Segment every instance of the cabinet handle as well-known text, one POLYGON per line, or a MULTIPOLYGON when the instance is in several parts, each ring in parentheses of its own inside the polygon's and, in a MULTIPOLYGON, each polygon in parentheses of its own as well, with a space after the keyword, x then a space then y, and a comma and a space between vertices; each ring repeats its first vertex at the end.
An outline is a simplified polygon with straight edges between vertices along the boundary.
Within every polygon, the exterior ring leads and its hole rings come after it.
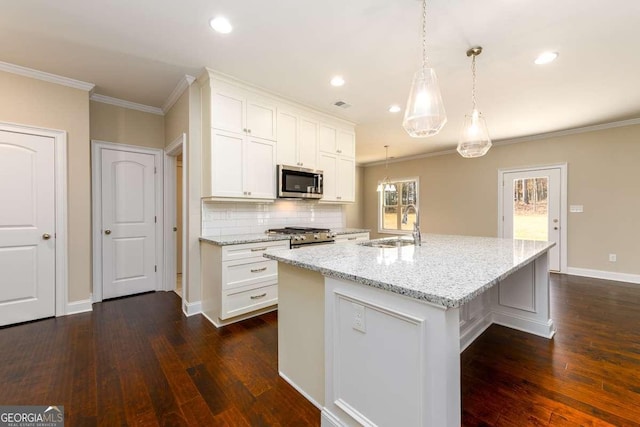
POLYGON ((250 134, 251 133, 251 129, 248 129, 248 133, 250 134))
POLYGON ((246 128, 245 128, 243 128, 243 132, 245 132, 246 134, 247 130, 246 128))
POLYGON ((266 267, 261 267, 263 268, 251 269, 252 274, 253 273, 256 273, 264 271, 268 268, 266 267))
POLYGON ((350 237, 346 240, 351 240, 349 241, 353 240, 356 240, 358 238, 356 237, 350 237))
POLYGON ((250 299, 254 300, 262 298, 266 296, 268 294, 264 293, 263 294, 250 296, 250 299))
POLYGON ((267 249, 266 247, 263 247, 259 248, 250 248, 251 252, 266 251, 267 249))
POLYGON ((335 197, 339 200, 341 200, 341 196, 339 196, 335 197))

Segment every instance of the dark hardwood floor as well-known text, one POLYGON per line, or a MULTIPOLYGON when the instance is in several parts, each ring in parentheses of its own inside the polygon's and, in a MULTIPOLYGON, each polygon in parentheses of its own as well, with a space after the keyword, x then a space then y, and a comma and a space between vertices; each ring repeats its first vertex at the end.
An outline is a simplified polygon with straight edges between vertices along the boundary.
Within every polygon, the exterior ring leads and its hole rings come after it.
MULTIPOLYGON (((170 426, 319 426, 320 412, 280 378, 277 372, 277 315, 272 313, 218 330, 200 315, 186 318, 181 314, 179 297, 172 293, 152 293, 95 304, 93 312, 36 322, 0 329, 0 404, 64 404, 67 426, 165 425, 170 426)), ((558 331, 553 341, 493 325, 462 354, 463 426, 605 426, 640 426, 640 286, 567 276, 554 276, 552 280, 552 312, 558 331)))
POLYGON ((551 298, 551 312, 558 331, 552 341, 495 325, 491 327, 463 353, 461 363, 463 407, 463 426, 640 426, 640 285, 624 284, 565 275, 552 275, 551 298))

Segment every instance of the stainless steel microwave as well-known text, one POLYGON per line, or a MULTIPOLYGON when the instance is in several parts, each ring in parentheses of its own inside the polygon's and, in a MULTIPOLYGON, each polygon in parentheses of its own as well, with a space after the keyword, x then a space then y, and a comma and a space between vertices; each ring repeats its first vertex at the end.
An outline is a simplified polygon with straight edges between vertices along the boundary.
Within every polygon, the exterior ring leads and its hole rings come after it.
POLYGON ((278 165, 277 170, 278 198, 291 198, 318 199, 322 198, 323 192, 323 171, 287 165, 278 165))

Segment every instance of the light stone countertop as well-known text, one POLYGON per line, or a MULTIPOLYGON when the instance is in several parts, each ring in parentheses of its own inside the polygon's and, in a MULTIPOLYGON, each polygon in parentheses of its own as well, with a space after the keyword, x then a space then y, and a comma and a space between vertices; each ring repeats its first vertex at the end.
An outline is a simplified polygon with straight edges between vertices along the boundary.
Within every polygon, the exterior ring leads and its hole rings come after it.
POLYGON ((200 236, 199 241, 209 243, 221 246, 242 244, 275 241, 290 240, 290 235, 271 235, 263 233, 254 233, 252 234, 242 234, 222 236, 200 236))
POLYGON ((370 232, 370 229, 350 228, 339 228, 333 229, 332 227, 331 231, 339 235, 349 234, 366 233, 370 232))
MULTIPOLYGON (((356 282, 447 307, 457 307, 461 306, 544 253, 556 243, 549 242, 449 235, 423 234, 421 247, 411 246, 392 248, 381 248, 362 246, 362 244, 322 246, 289 250, 280 250, 264 254, 268 258, 299 267, 319 272, 327 276, 356 282)), ((395 239, 396 238, 375 240, 380 241, 395 239)))

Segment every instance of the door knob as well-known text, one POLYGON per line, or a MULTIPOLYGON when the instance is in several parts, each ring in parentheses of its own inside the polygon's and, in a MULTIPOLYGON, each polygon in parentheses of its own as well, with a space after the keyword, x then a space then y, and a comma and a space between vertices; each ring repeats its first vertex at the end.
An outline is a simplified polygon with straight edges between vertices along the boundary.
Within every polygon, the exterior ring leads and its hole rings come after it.
POLYGON ((51 237, 51 235, 47 233, 44 233, 42 236, 43 239, 45 240, 49 240, 51 237))
POLYGON ((103 232, 107 235, 110 235, 111 234, 111 230, 107 229, 103 232))
POLYGON ((177 227, 173 227, 173 231, 176 232, 177 232, 178 228, 177 227))
POLYGON ((555 228, 554 226, 554 230, 558 230, 558 229, 557 225, 555 228))

